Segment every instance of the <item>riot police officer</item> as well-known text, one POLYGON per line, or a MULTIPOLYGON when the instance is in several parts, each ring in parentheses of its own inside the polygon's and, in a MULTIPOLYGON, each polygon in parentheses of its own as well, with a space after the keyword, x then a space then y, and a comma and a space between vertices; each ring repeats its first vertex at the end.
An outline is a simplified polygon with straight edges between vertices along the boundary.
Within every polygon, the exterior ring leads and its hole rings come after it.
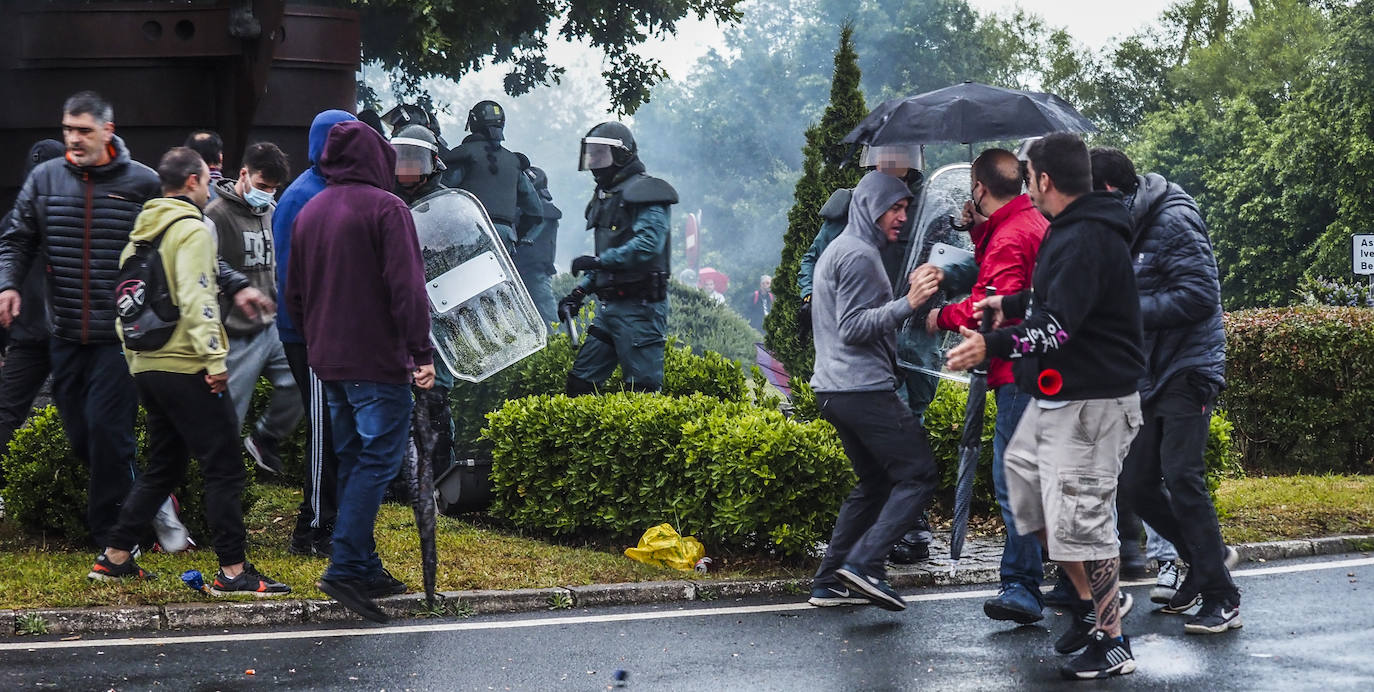
POLYGON ((443 154, 443 161, 448 168, 441 180, 446 187, 463 189, 478 197, 501 236, 509 253, 515 255, 517 239, 514 229, 521 214, 540 216, 542 206, 533 185, 523 171, 529 167, 528 159, 505 148, 501 143, 504 139, 505 110, 494 101, 482 101, 471 107, 465 128, 471 133, 456 147, 443 154))
POLYGON ((582 141, 579 170, 591 170, 598 186, 586 209, 587 228, 593 230, 596 255, 576 257, 571 266, 574 274, 585 272, 575 288, 559 305, 559 314, 575 314, 588 294, 595 293, 601 302, 566 383, 569 396, 591 393, 620 365, 627 385, 634 391, 658 391, 662 387, 668 304, 670 206, 678 201, 677 193, 669 183, 646 174, 630 129, 618 122, 605 122, 591 129, 582 141))
POLYGON ((525 171, 540 197, 543 210, 539 216, 522 215, 517 228, 520 246, 514 260, 517 270, 533 301, 545 326, 549 327, 559 319, 556 310, 556 303, 549 280, 555 274, 554 261, 559 220, 562 216, 561 210, 553 204, 546 173, 540 168, 532 166, 525 171))

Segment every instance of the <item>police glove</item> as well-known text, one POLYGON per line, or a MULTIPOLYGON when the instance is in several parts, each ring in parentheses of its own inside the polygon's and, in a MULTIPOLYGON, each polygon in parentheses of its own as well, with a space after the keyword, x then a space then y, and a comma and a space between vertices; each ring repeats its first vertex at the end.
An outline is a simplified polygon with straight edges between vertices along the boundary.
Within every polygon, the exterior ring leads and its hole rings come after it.
POLYGON ((571 264, 571 273, 575 276, 583 272, 600 269, 602 265, 600 261, 596 256, 588 255, 583 255, 574 259, 571 264))
POLYGON ((568 319, 578 314, 587 294, 581 287, 576 288, 560 301, 558 305, 558 312, 560 319, 568 319))
POLYGON ((810 337, 812 332, 812 311, 811 296, 807 295, 802 301, 797 317, 799 338, 804 341, 810 337))

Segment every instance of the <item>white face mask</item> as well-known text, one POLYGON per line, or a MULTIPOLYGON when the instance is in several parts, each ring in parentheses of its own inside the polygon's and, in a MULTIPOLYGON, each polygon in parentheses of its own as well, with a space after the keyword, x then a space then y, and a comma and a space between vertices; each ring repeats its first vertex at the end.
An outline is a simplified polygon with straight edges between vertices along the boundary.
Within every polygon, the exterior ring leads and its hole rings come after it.
POLYGON ((245 201, 254 209, 262 209, 268 207, 276 200, 273 194, 258 189, 250 185, 244 197, 245 201))

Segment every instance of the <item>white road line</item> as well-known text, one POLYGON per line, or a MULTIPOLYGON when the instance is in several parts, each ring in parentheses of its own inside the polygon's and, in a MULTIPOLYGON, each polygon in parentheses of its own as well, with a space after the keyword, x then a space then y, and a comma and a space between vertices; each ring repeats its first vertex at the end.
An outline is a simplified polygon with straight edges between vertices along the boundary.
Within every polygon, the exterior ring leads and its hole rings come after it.
MULTIPOLYGON (((484 630, 494 630, 680 618, 783 612, 814 609, 805 602, 779 604, 559 617, 476 622, 453 622, 346 629, 308 630, 252 633, 251 641, 284 640, 484 630)), ((245 641, 243 634, 222 633, 210 635, 166 635, 113 639, 0 643, 0 651, 33 651, 47 649, 69 649, 216 643, 245 641)), ((1233 577, 1247 577, 1337 569, 1374 565, 1374 558, 1356 559, 1237 570, 1231 573, 1233 577)), ((918 594, 903 597, 906 602, 919 602, 984 598, 996 595, 997 590, 980 590, 918 594)), ((1125 585, 1148 585, 1153 581, 1135 581, 1125 585)))

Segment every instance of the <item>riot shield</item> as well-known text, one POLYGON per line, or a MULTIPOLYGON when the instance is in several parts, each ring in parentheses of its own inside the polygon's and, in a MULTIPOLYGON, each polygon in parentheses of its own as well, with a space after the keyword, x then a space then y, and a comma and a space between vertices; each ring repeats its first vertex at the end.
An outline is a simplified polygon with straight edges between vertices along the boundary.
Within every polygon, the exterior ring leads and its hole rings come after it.
POLYGON ((426 286, 430 302, 432 325, 431 336, 439 356, 456 378, 477 383, 546 346, 546 330, 533 303, 485 209, 475 197, 464 190, 444 189, 417 200, 411 207, 425 266, 426 286))
POLYGON ((965 202, 969 199, 971 163, 958 163, 941 167, 924 181, 921 198, 916 207, 911 238, 903 270, 895 283, 897 295, 904 295, 908 289, 907 276, 918 266, 933 261, 945 269, 946 279, 934 297, 902 325, 898 333, 898 364, 902 367, 961 382, 968 382, 967 374, 950 372, 944 369, 945 354, 962 340, 958 333, 944 331, 931 336, 924 331, 928 313, 950 303, 956 303, 967 297, 977 273, 972 254, 973 246, 968 232, 955 229, 951 221, 960 218, 965 202))

